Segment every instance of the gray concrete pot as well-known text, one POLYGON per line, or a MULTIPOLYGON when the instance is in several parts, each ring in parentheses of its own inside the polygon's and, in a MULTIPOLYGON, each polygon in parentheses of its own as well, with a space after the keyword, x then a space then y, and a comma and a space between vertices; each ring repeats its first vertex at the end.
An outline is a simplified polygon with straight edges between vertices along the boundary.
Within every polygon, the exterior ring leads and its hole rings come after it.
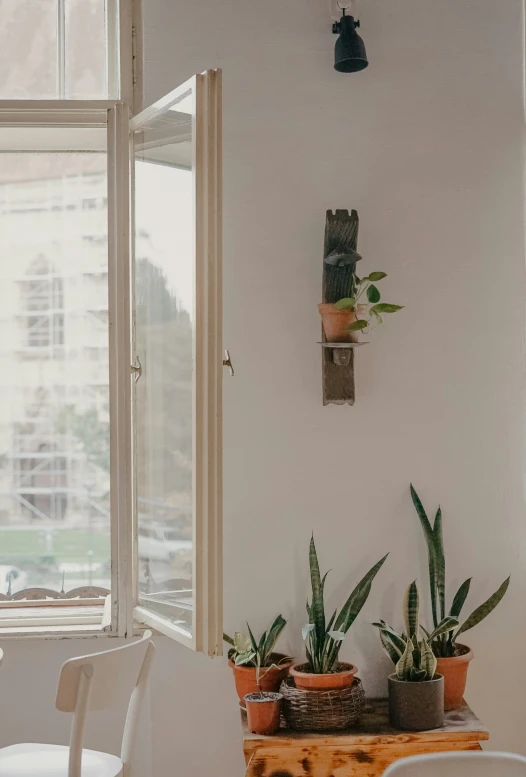
POLYGON ((391 725, 400 729, 416 731, 430 730, 442 727, 444 723, 444 679, 442 675, 435 675, 434 680, 422 682, 412 682, 402 681, 397 678, 396 674, 391 674, 388 679, 389 687, 389 713, 391 725))

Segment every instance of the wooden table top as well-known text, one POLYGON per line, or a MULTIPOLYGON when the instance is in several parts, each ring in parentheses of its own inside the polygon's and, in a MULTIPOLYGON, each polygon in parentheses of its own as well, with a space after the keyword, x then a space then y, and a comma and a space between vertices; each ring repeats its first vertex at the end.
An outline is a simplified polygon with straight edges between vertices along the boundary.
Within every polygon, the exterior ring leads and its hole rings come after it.
POLYGON ((386 699, 368 699, 359 725, 344 731, 316 733, 298 731, 282 728, 277 735, 267 736, 252 733, 248 730, 246 712, 241 712, 243 732, 244 749, 247 754, 261 747, 268 746, 278 747, 294 745, 315 746, 331 745, 335 744, 344 745, 399 744, 410 742, 425 742, 468 741, 478 742, 489 739, 489 733, 467 704, 457 709, 445 713, 445 725, 440 729, 418 732, 403 731, 392 727, 389 722, 388 711, 388 703, 386 699))

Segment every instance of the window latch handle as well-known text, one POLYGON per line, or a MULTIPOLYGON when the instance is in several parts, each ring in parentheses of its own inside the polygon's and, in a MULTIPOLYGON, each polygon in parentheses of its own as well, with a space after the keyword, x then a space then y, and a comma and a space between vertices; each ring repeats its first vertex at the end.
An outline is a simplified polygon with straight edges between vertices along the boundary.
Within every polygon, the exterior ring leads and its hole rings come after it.
POLYGON ((226 357, 223 361, 223 366, 225 366, 229 368, 230 372, 230 376, 233 377, 235 374, 233 364, 231 360, 230 354, 228 349, 225 349, 225 357, 226 357))
POLYGON ((136 385, 140 379, 142 375, 142 365, 139 356, 138 357, 137 355, 135 360, 137 363, 136 365, 132 364, 131 367, 132 373, 134 374, 134 378, 136 385))

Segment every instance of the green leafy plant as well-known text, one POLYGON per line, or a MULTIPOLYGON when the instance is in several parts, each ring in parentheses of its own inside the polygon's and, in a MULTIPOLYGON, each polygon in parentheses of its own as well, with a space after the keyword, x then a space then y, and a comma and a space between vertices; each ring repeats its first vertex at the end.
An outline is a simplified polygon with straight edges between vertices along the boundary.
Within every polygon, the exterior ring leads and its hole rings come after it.
POLYGON ((383 322, 382 315, 399 311, 404 306, 381 302, 381 294, 376 284, 388 276, 385 272, 376 271, 361 279, 354 275, 351 282, 350 296, 341 299, 335 303, 336 309, 344 311, 352 311, 356 313, 357 320, 349 325, 348 330, 353 331, 368 330, 373 319, 378 325, 383 322))
POLYGON ((307 646, 306 650, 308 670, 315 674, 326 674, 338 671, 338 657, 342 642, 368 598, 373 580, 387 558, 386 554, 360 581, 347 600, 338 614, 337 609, 326 623, 324 599, 324 587, 328 572, 321 578, 314 538, 310 541, 309 557, 311 585, 312 591, 312 601, 306 605, 309 622, 303 627, 302 634, 307 646))
POLYGON ((419 623, 419 594, 416 582, 412 582, 405 593, 403 607, 405 626, 405 632, 400 634, 393 629, 383 620, 373 624, 378 628, 383 649, 395 665, 397 679, 408 682, 422 682, 432 680, 435 676, 437 661, 431 646, 432 641, 449 632, 458 624, 458 619, 450 617, 446 618, 429 634, 419 623))
MULTIPOLYGON (((433 624, 435 628, 440 621, 446 617, 445 583, 445 557, 442 524, 442 514, 439 506, 432 526, 429 520, 421 501, 412 485, 410 487, 412 500, 422 526, 426 540, 428 553, 429 578, 433 624)), ((502 599, 508 589, 510 578, 509 576, 490 597, 478 607, 453 631, 434 636, 431 642, 432 648, 435 655, 439 657, 451 657, 459 654, 456 642, 459 636, 475 626, 483 620, 492 612, 502 599)), ((462 584, 455 595, 448 613, 449 616, 459 619, 470 589, 471 578, 467 578, 462 584)))
POLYGON ((231 647, 228 653, 228 657, 233 660, 236 665, 240 665, 259 668, 273 666, 272 655, 277 641, 286 624, 286 621, 280 613, 275 619, 270 628, 263 632, 258 642, 255 639, 253 633, 247 622, 248 635, 241 632, 235 632, 234 637, 223 634, 223 638, 231 647))

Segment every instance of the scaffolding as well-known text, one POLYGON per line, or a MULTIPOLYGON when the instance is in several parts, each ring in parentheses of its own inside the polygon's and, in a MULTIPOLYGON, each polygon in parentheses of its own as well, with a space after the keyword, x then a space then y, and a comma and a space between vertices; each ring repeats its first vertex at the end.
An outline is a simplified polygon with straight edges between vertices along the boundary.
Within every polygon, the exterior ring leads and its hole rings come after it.
MULTIPOLYGON (((0 327, 4 327, 3 350, 8 349, 3 362, 9 366, 9 378, 4 380, 5 394, 11 397, 10 410, 4 409, 0 422, 7 466, 3 474, 3 523, 38 522, 77 525, 90 521, 109 527, 109 473, 101 451, 91 452, 89 444, 98 423, 103 447, 108 415, 108 301, 107 287, 106 176, 99 171, 75 175, 54 176, 50 170, 50 177, 35 181, 0 184, 0 218, 8 227, 0 238, 4 258, 17 257, 2 268, 3 279, 11 286, 11 308, 1 314, 0 327)), ((109 438, 106 444, 109 459, 109 438)))

